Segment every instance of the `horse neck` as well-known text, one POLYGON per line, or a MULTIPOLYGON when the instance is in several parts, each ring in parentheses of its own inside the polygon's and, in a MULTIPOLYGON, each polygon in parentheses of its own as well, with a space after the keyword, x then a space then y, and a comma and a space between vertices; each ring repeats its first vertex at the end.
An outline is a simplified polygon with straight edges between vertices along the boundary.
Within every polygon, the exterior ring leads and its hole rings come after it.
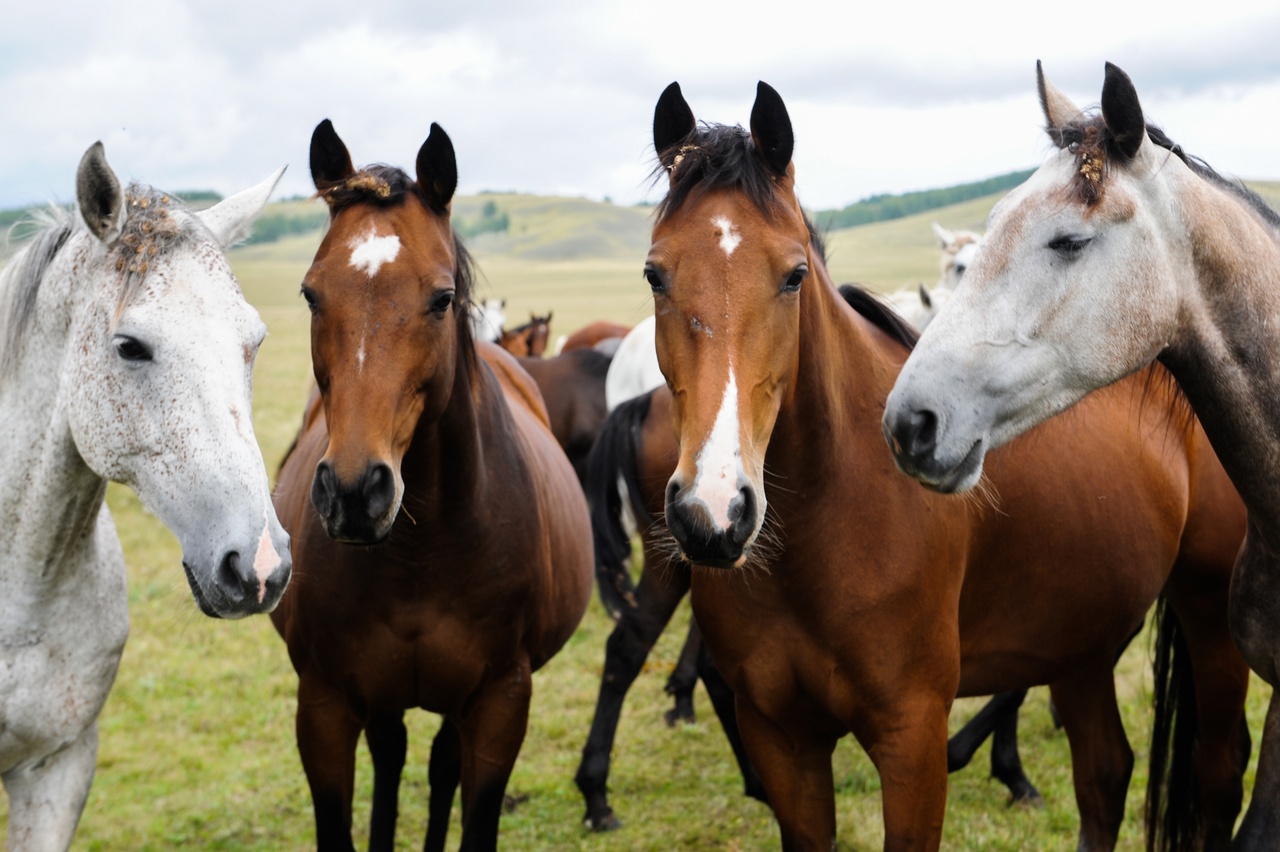
POLYGON ((501 392, 496 380, 478 356, 465 358, 461 347, 475 344, 460 342, 450 399, 441 415, 433 421, 420 421, 402 464, 406 503, 413 498, 410 509, 416 520, 423 520, 419 512, 433 518, 452 508, 482 506, 483 492, 489 485, 485 469, 486 435, 492 431, 492 421, 503 414, 501 392))
POLYGON ((884 451, 879 424, 885 400, 908 353, 849 307, 831 280, 821 259, 810 251, 811 281, 806 281, 801 291, 797 368, 794 387, 782 405, 773 436, 793 436, 790 441, 801 455, 828 456, 831 435, 839 435, 842 443, 857 442, 871 452, 884 451))
MULTIPOLYGON (((1 583, 50 583, 65 579, 65 569, 79 564, 72 551, 92 544, 93 536, 83 534, 96 523, 107 483, 87 466, 76 447, 69 426, 69 398, 77 389, 67 375, 76 345, 76 330, 83 327, 94 296, 92 283, 76 271, 94 268, 89 255, 93 248, 88 236, 74 235, 48 265, 39 290, 35 310, 26 329, 10 374, 0 380, 0 407, 6 422, 0 433, 0 522, 6 530, 6 548, 0 553, 1 583)), ((19 258, 9 265, 2 286, 11 286, 19 258)))
POLYGON ((1223 464, 1250 511, 1251 517, 1272 549, 1280 552, 1280 494, 1274 487, 1280 476, 1280 343, 1275 324, 1280 315, 1280 243, 1274 230, 1252 211, 1207 182, 1196 179, 1179 205, 1187 219, 1184 230, 1191 235, 1185 258, 1191 270, 1191 283, 1181 299, 1178 336, 1161 356, 1189 398, 1223 464))

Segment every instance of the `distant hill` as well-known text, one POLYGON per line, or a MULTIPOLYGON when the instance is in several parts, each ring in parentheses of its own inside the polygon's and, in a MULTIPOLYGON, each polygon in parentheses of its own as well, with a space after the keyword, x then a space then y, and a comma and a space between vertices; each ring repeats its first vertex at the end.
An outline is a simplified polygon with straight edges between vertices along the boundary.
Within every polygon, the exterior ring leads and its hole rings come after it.
POLYGON ((898 194, 884 194, 874 195, 839 210, 818 212, 817 217, 826 227, 837 229, 896 219, 1007 191, 1022 183, 1033 173, 1035 169, 1027 169, 990 178, 985 180, 942 188, 898 194))

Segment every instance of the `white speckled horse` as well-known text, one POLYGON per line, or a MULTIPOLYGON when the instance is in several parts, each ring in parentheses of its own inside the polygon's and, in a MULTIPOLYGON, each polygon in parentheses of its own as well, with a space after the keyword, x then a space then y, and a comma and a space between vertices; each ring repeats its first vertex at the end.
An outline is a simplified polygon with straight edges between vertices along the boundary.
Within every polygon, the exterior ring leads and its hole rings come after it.
POLYGON ((922 283, 916 288, 904 288, 890 294, 885 297, 896 312, 920 331, 924 330, 946 303, 972 263, 983 236, 970 231, 952 231, 933 221, 932 228, 942 250, 941 277, 938 283, 931 289, 922 283))
POLYGON ((282 173, 201 213, 191 213, 172 198, 136 184, 122 189, 97 143, 86 152, 77 175, 78 214, 54 209, 0 276, 0 546, 0 774, 9 797, 8 850, 63 850, 69 846, 93 776, 97 742, 96 719, 112 685, 128 631, 126 576, 121 546, 103 498, 107 479, 128 484, 179 539, 191 592, 206 615, 232 618, 273 609, 283 592, 292 566, 287 537, 274 514, 262 459, 251 425, 251 369, 266 327, 243 297, 222 248, 245 235, 282 173))
POLYGON ((496 343, 501 339, 505 321, 505 308, 506 300, 491 298, 472 308, 471 321, 472 332, 475 339, 496 343))

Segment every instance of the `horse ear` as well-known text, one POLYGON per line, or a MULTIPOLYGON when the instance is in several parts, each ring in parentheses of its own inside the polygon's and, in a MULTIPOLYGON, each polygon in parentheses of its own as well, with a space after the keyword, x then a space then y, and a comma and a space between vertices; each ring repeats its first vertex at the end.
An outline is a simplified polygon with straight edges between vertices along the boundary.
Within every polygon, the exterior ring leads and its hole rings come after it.
POLYGON ((310 150, 310 168, 314 184, 318 190, 323 190, 352 176, 355 172, 350 155, 345 145, 336 133, 330 120, 326 118, 313 131, 310 150))
POLYGON ((1107 62, 1101 101, 1102 117, 1122 155, 1129 160, 1138 153, 1146 132, 1146 125, 1135 87, 1127 74, 1114 64, 1107 62))
POLYGON ((416 162, 417 182, 428 205, 438 213, 446 214, 457 185, 457 168, 454 148, 448 135, 438 124, 433 122, 428 136, 419 151, 416 162))
POLYGON ((672 149, 696 129, 696 121, 692 111, 683 96, 678 82, 672 82, 662 93, 655 108, 653 127, 654 147, 663 165, 670 166, 669 158, 663 158, 664 153, 672 149))
POLYGON ((112 243, 119 237, 124 225, 124 200, 119 181, 106 160, 103 144, 98 140, 85 152, 78 167, 76 181, 78 209, 87 227, 97 238, 105 243, 112 243))
POLYGON ((1036 66, 1038 94, 1046 120, 1046 129, 1056 145, 1062 148, 1062 136, 1055 131, 1067 125, 1081 115, 1080 109, 1064 94, 1047 80, 1043 72, 1041 62, 1037 60, 1036 66))
POLYGON ((950 231, 935 221, 931 223, 932 229, 940 243, 943 249, 950 245, 955 241, 955 235, 950 231))
POLYGON ((751 134, 757 151, 774 174, 784 175, 791 161, 794 145, 794 138, 788 113, 779 93, 766 83, 759 80, 756 99, 752 109, 750 124, 751 134))
POLYGON ((208 227, 219 244, 225 248, 248 237, 252 230, 252 224, 267 202, 286 168, 282 166, 258 184, 225 199, 212 207, 195 214, 208 227))
POLYGON ((929 291, 922 281, 919 285, 919 294, 922 305, 926 308, 932 308, 932 300, 929 291))

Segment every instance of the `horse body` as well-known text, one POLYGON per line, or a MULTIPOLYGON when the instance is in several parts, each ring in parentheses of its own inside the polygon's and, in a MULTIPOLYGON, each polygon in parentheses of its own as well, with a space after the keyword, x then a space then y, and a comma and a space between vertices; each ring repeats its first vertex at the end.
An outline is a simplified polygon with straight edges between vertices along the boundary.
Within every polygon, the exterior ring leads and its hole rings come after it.
POLYGON ((520 364, 536 383, 545 402, 550 428, 574 469, 580 483, 585 483, 587 457, 607 414, 605 399, 605 382, 611 358, 591 348, 569 350, 551 358, 532 357, 520 359, 520 364))
MULTIPOLYGON (((945 805, 947 715, 953 697, 1050 683, 1072 746, 1083 848, 1110 848, 1119 830, 1132 759, 1115 702, 1112 659, 1162 588, 1167 591, 1195 661, 1200 737, 1199 783, 1212 844, 1227 836, 1241 801, 1240 736, 1247 676, 1226 632, 1225 605, 1234 548, 1228 543, 1206 560, 1179 560, 1204 445, 1202 432, 1177 426, 1168 390, 1156 381, 1151 401, 1141 404, 1142 380, 1083 402, 1078 422, 1057 424, 1004 451, 989 485, 996 505, 950 500, 899 481, 881 446, 880 405, 908 353, 909 338, 884 316, 874 325, 839 298, 794 195, 789 120, 777 94, 761 83, 748 135, 733 127, 699 130, 674 83, 658 102, 654 144, 671 176, 671 190, 659 209, 646 274, 655 296, 658 358, 672 390, 681 456, 666 491, 666 521, 685 559, 693 563, 692 600, 699 624, 717 665, 733 689, 744 742, 778 817, 785 849, 830 849, 835 830, 830 755, 839 736, 851 730, 877 765, 882 780, 887 848, 938 848, 945 805), (765 499, 765 474, 779 485, 765 499)), ((1235 530, 1242 532, 1243 517, 1235 503, 1235 530)), ((1230 503, 1212 514, 1231 519, 1230 503)))
MULTIPOLYGON (((1250 667, 1271 684, 1280 685, 1280 646, 1274 625, 1280 622, 1280 500, 1274 485, 1280 475, 1279 347, 1269 321, 1280 312, 1280 218, 1253 195, 1187 155, 1158 129, 1146 124, 1132 80, 1108 63, 1099 115, 1085 115, 1037 71, 1040 98, 1050 137, 1060 149, 1030 179, 993 209, 984 249, 948 316, 924 337, 889 397, 883 424, 900 468, 936 490, 963 491, 980 477, 985 453, 1076 402, 1081 396, 1158 359, 1175 375, 1249 509, 1249 529, 1232 585, 1231 630, 1250 667)), ((1280 829, 1280 703, 1273 699, 1269 708, 1253 799, 1237 840, 1238 848, 1269 848, 1280 829)))
POLYGON ((629 326, 605 320, 599 320, 588 324, 569 335, 561 337, 557 342, 555 349, 555 354, 561 354, 579 349, 590 349, 605 341, 624 338, 631 329, 629 326))
POLYGON ((611 411, 624 401, 635 397, 662 384, 664 380, 658 365, 654 343, 655 319, 651 315, 638 323, 625 336, 615 352, 606 379, 606 407, 611 411))
POLYGON ((376 772, 370 849, 390 849, 394 841, 397 790, 406 750, 403 711, 417 706, 445 715, 431 758, 431 816, 425 848, 443 849, 453 793, 462 782, 463 849, 495 846, 503 793, 526 730, 532 676, 566 641, 585 611, 592 574, 587 507, 568 463, 547 427, 547 413, 536 386, 512 356, 489 344, 472 344, 466 313, 471 280, 468 258, 449 225, 448 210, 457 176, 452 144, 436 125, 419 155, 417 183, 388 166, 356 173, 344 146, 326 120, 312 139, 312 173, 331 205, 331 225, 303 285, 312 312, 313 361, 320 393, 309 403, 299 440, 281 468, 275 501, 294 538, 299 577, 273 618, 299 675, 297 742, 312 793, 320 848, 350 849, 354 752, 361 730, 366 732, 376 772))
POLYGON ((64 850, 70 843, 93 776, 97 739, 96 720, 115 676, 129 627, 125 567, 119 540, 104 500, 107 479, 128 483, 179 538, 192 595, 209 616, 238 617, 273 607, 290 575, 286 539, 269 505, 266 478, 250 422, 249 370, 265 330, 231 276, 221 247, 245 233, 280 175, 201 214, 192 214, 168 197, 135 184, 122 191, 98 144, 85 153, 78 177, 79 216, 56 211, 0 276, 0 318, 7 335, 0 357, 0 405, 7 426, 0 433, 0 522, 7 529, 0 564, 0 769, 10 799, 8 848, 64 850))

